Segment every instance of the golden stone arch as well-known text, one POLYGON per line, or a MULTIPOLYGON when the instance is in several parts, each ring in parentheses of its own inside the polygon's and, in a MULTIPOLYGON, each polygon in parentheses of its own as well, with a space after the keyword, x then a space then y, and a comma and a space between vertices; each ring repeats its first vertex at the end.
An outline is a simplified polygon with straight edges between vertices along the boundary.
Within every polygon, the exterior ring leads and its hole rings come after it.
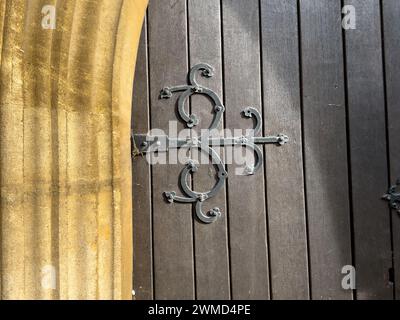
POLYGON ((0 241, 0 295, 2 299, 131 299, 132 255, 131 190, 130 131, 132 85, 136 55, 147 0, 1 0, 0 5, 0 211, 1 226, 0 241), (55 5, 56 21, 55 29, 44 28, 42 7, 55 5))

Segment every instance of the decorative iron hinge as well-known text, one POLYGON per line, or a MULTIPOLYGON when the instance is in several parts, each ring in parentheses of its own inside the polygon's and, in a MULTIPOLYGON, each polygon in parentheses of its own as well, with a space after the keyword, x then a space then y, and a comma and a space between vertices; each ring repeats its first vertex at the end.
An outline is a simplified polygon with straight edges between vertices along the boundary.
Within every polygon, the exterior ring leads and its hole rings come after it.
POLYGON ((242 112, 245 117, 255 119, 255 125, 251 134, 237 137, 215 137, 211 135, 212 130, 217 129, 223 115, 225 108, 219 97, 214 91, 199 84, 196 80, 196 76, 199 71, 203 77, 213 77, 213 68, 207 64, 198 64, 191 69, 188 75, 188 84, 184 85, 164 88, 160 93, 160 99, 170 99, 174 93, 182 92, 177 101, 177 105, 179 117, 190 129, 198 125, 199 119, 196 115, 187 113, 185 109, 185 101, 194 94, 201 94, 206 96, 212 101, 214 117, 207 131, 197 138, 190 137, 183 139, 166 136, 152 136, 141 134, 132 134, 133 150, 133 156, 154 152, 166 152, 170 149, 186 148, 191 149, 195 148, 209 155, 216 170, 216 183, 212 189, 206 192, 196 192, 189 186, 188 179, 191 174, 197 171, 199 165, 193 160, 188 161, 180 174, 179 185, 184 195, 180 196, 174 191, 167 191, 163 193, 168 202, 194 203, 196 215, 202 223, 212 223, 222 214, 218 207, 212 209, 205 214, 202 210, 202 206, 205 201, 215 196, 222 187, 228 176, 225 166, 218 153, 213 148, 217 146, 242 146, 250 149, 254 152, 255 158, 253 165, 246 165, 244 174, 253 175, 261 166, 263 162, 263 153, 257 144, 275 144, 281 146, 288 142, 288 136, 281 134, 274 136, 256 137, 262 130, 262 118, 259 111, 252 107, 245 108, 242 112))
POLYGON ((392 209, 396 210, 399 215, 400 213, 400 179, 398 179, 396 183, 396 185, 390 187, 387 193, 388 194, 383 195, 382 199, 389 201, 389 204, 392 209))

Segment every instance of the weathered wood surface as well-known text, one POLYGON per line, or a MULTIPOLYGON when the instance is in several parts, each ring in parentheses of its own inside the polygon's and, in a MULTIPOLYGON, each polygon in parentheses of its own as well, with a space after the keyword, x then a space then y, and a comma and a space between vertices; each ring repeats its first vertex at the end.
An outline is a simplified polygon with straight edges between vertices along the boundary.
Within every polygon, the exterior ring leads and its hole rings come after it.
POLYGON ((351 0, 344 3, 356 6, 357 18, 357 29, 345 32, 347 70, 348 110, 352 196, 354 223, 354 235, 355 263, 357 274, 357 299, 391 299, 393 295, 393 289, 388 280, 389 268, 392 268, 390 214, 386 203, 380 199, 383 190, 388 188, 388 177, 386 139, 384 78, 383 70, 380 7, 379 2, 374 0, 351 0))
MULTIPOLYGON (((225 189, 221 189, 220 193, 214 198, 208 201, 203 209, 208 210, 214 207, 219 207, 223 213, 222 219, 217 223, 210 225, 203 224, 196 220, 194 222, 196 282, 196 298, 201 299, 230 299, 228 238, 227 221, 228 221, 225 194, 225 189)), ((218 1, 211 0, 189 1, 188 13, 190 65, 192 66, 206 61, 215 68, 215 76, 209 80, 202 79, 202 83, 216 92, 222 98, 222 62, 221 39, 221 25, 220 6, 218 1)), ((211 103, 203 96, 192 96, 191 107, 192 113, 198 115, 201 121, 196 131, 200 134, 199 130, 208 128, 213 118, 211 103)), ((195 190, 208 190, 215 182, 215 170, 212 164, 201 166, 194 176, 193 185, 195 190)))
MULTIPOLYGON (((163 191, 175 191, 179 192, 178 181, 179 174, 182 169, 180 165, 160 165, 153 166, 152 173, 153 226, 154 240, 154 263, 155 299, 193 299, 195 295, 195 286, 193 252, 192 209, 190 204, 168 204, 163 197, 163 191)), ((169 121, 177 121, 175 114, 176 97, 169 100, 159 100, 160 91, 163 87, 177 85, 185 83, 188 69, 187 50, 187 9, 185 0, 155 0, 150 3, 148 11, 149 31, 150 92, 151 112, 151 127, 161 129, 168 133, 169 121)), ((177 129, 183 129, 183 125, 178 122, 177 129)))
MULTIPOLYGON (((148 71, 144 64, 138 68, 137 77, 150 85, 148 102, 146 84, 136 83, 136 100, 144 114, 136 114, 140 122, 135 130, 145 131, 147 127, 167 129, 169 120, 176 120, 175 101, 158 100, 159 91, 164 86, 184 83, 188 69, 201 61, 215 66, 215 77, 200 80, 224 98, 226 110, 223 127, 233 129, 246 129, 252 125, 239 114, 244 107, 253 106, 262 111, 264 120, 263 135, 286 133, 290 138, 290 143, 280 148, 273 146, 264 146, 265 162, 262 170, 252 177, 235 175, 237 165, 228 165, 229 177, 225 190, 206 204, 207 209, 218 205, 222 209, 223 217, 213 225, 204 225, 194 219, 191 205, 165 203, 162 197, 162 191, 177 189, 178 176, 183 165, 158 165, 150 169, 141 162, 133 164, 140 173, 133 179, 139 188, 134 191, 139 203, 135 203, 136 239, 134 265, 141 288, 137 290, 137 299, 165 298, 210 299, 348 299, 393 298, 393 291, 399 296, 399 286, 390 285, 389 270, 394 264, 396 275, 399 279, 400 247, 400 219, 380 198, 400 175, 400 149, 398 145, 400 109, 399 105, 400 3, 396 0, 380 1, 302 0, 223 0, 179 1, 150 0, 148 26, 149 39, 144 39, 139 60, 146 60, 145 41, 149 50, 148 71), (342 7, 345 3, 356 6, 357 30, 342 30, 342 7), (357 274, 357 290, 343 290, 341 269, 346 265, 355 265, 357 274), (393 246, 394 263, 391 256, 393 246)), ((193 97, 188 107, 201 118, 200 128, 207 127, 212 116, 209 102, 202 97, 193 97)), ((193 177, 193 188, 204 191, 213 184, 213 169, 206 164, 193 177)))
MULTIPOLYGON (((267 226, 265 200, 264 167, 252 176, 244 176, 240 174, 240 168, 244 165, 235 164, 228 166, 228 200, 230 239, 232 299, 268 299, 270 294, 269 281, 268 249, 267 226)), ((259 26, 259 9, 257 1, 233 0, 235 1, 222 1, 222 15, 224 62, 224 79, 226 114, 226 128, 241 129, 248 128, 251 124, 242 117, 241 112, 246 106, 252 106, 261 110, 261 76, 259 26)))
MULTIPOLYGON (((138 157, 132 160, 132 170, 135 175, 132 193, 133 201, 133 255, 134 267, 133 271, 134 277, 133 288, 135 292, 135 299, 148 300, 153 298, 153 275, 152 236, 151 185, 151 169, 144 157, 138 157)), ((147 133, 150 129, 149 124, 150 120, 149 107, 148 77, 147 32, 147 18, 143 26, 140 43, 138 50, 136 69, 136 80, 134 83, 132 105, 132 132, 147 133)))
POLYGON ((302 142, 300 84, 299 45, 297 7, 297 0, 262 0, 261 5, 262 56, 263 66, 264 130, 265 135, 280 133, 286 133, 290 138, 290 144, 280 148, 267 147, 266 154, 266 181, 268 210, 272 298, 277 299, 305 299, 309 298, 306 222, 305 207, 302 142))
POLYGON ((347 153, 345 89, 342 42, 341 15, 340 1, 320 0, 306 0, 300 2, 302 79, 303 117, 306 189, 309 236, 311 288, 312 299, 346 299, 351 298, 351 292, 341 289, 341 270, 343 266, 352 264, 351 253, 350 220, 347 153))
MULTIPOLYGON (((388 138, 390 169, 390 184, 394 184, 400 177, 400 145, 398 142, 400 135, 400 78, 400 18, 400 6, 398 0, 386 0, 382 2, 382 14, 384 37, 385 67, 386 73, 387 112, 388 120, 387 124, 388 128, 388 138)), ((399 217, 392 213, 393 231, 393 239, 392 237, 395 270, 394 279, 400 279, 400 221, 399 217)), ((400 299, 400 285, 395 285, 395 295, 396 299, 400 299)))

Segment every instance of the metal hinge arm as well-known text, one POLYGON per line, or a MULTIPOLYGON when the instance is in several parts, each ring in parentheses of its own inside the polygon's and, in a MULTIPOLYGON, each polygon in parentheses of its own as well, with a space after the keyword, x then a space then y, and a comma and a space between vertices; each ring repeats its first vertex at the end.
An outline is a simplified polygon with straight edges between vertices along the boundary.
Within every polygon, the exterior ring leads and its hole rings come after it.
POLYGON ((173 138, 166 135, 153 136, 142 134, 132 134, 133 155, 145 154, 155 152, 166 152, 170 149, 189 148, 196 148, 208 154, 216 170, 216 182, 213 188, 206 192, 195 192, 188 183, 190 175, 197 171, 198 165, 192 160, 188 161, 180 173, 179 183, 183 196, 177 195, 175 191, 168 191, 163 193, 168 202, 194 203, 196 214, 199 220, 205 223, 211 223, 221 216, 221 210, 216 207, 206 213, 202 211, 203 202, 215 196, 222 187, 228 174, 225 170, 225 164, 221 159, 219 155, 213 148, 228 146, 242 146, 248 148, 254 152, 255 158, 254 164, 245 166, 243 174, 252 175, 260 168, 263 162, 263 154, 258 145, 267 144, 283 145, 289 141, 288 136, 281 134, 274 136, 258 137, 262 129, 262 118, 260 113, 256 108, 250 107, 245 108, 242 113, 245 118, 254 119, 254 127, 250 134, 237 137, 215 137, 210 133, 219 127, 225 108, 217 94, 210 89, 199 84, 196 79, 198 72, 204 77, 208 78, 213 76, 213 68, 207 64, 202 63, 193 67, 188 74, 188 84, 184 85, 163 88, 160 93, 160 99, 170 99, 174 93, 180 92, 177 102, 178 115, 188 128, 192 128, 198 125, 200 119, 194 114, 187 113, 185 106, 186 102, 192 95, 199 94, 207 97, 213 106, 214 117, 208 129, 208 134, 203 134, 199 137, 173 138))

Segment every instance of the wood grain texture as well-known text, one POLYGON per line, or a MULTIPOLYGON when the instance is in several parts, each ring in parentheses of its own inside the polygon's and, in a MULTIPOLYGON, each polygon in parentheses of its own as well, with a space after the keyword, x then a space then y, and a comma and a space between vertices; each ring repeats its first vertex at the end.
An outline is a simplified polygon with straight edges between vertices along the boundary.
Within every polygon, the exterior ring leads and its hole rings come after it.
MULTIPOLYGON (((345 299, 392 298, 393 289, 399 297, 399 286, 391 287, 387 276, 392 264, 390 249, 393 245, 395 275, 398 279, 400 221, 394 213, 391 222, 387 204, 379 198, 400 175, 399 158, 400 150, 396 141, 399 131, 398 120, 399 44, 398 20, 400 5, 397 0, 298 0, 182 0, 172 1, 152 0, 149 15, 149 93, 143 83, 137 83, 136 100, 143 109, 149 102, 149 115, 138 114, 135 130, 144 132, 148 124, 145 119, 151 114, 150 128, 168 129, 169 120, 176 120, 175 101, 158 100, 161 87, 184 83, 188 69, 201 61, 216 67, 214 78, 199 80, 223 97, 226 109, 223 126, 229 129, 244 129, 252 126, 240 113, 247 106, 257 107, 263 114, 265 135, 284 133, 290 137, 290 143, 282 147, 264 146, 265 159, 263 169, 252 177, 237 175, 239 165, 228 165, 229 177, 225 189, 214 199, 206 202, 206 209, 219 205, 223 212, 222 219, 211 225, 204 225, 193 219, 192 205, 176 204, 170 205, 162 199, 162 191, 178 189, 177 181, 182 165, 157 165, 153 167, 152 183, 148 176, 149 168, 141 163, 134 164, 140 172, 133 180, 137 184, 135 209, 139 210, 136 240, 138 281, 147 284, 146 292, 137 290, 137 299, 163 298, 206 299, 345 299), (356 10, 356 30, 343 31, 341 24, 343 4, 353 4, 356 10), (353 263, 356 267, 357 292, 342 289, 342 268, 353 263), (154 297, 151 296, 151 231, 154 231, 154 297), (385 121, 385 82, 387 103, 387 127, 385 121), (151 226, 151 209, 155 219, 151 226)), ((198 129, 207 127, 212 116, 210 104, 204 97, 194 96, 186 107, 202 119, 198 129)), ((213 168, 205 165, 193 176, 192 185, 197 190, 206 190, 213 185, 213 168)), ((224 156, 228 163, 232 158, 232 149, 226 148, 224 156)), ((147 73, 142 65, 137 72, 144 79, 147 73)))
POLYGON ((132 260, 131 200, 130 123, 132 82, 137 46, 147 0, 106 1, 7 1, 0 4, 1 30, 0 118, 1 254, 1 299, 131 299, 132 260), (55 5, 58 18, 55 30, 46 30, 41 27, 42 16, 41 11, 44 5, 55 5))
POLYGON ((357 16, 357 29, 345 32, 346 50, 349 115, 353 213, 354 219, 355 259, 357 274, 357 299, 392 299, 393 289, 388 282, 388 269, 392 266, 391 251, 390 218, 386 203, 381 200, 382 190, 386 190, 388 186, 388 177, 386 139, 384 86, 381 41, 381 26, 379 1, 372 0, 364 1, 351 0, 344 3, 352 5, 356 8, 357 16))
MULTIPOLYGON (((400 122, 397 120, 400 119, 400 61, 398 57, 400 56, 400 2, 395 0, 386 0, 382 2, 382 8, 384 27, 384 39, 385 61, 386 78, 387 100, 388 127, 390 167, 390 183, 393 184, 400 178, 400 145, 397 138, 400 136, 400 122)), ((400 279, 400 218, 396 213, 392 212, 393 230, 393 240, 395 279, 400 279)), ((400 299, 400 285, 398 281, 395 284, 395 289, 396 299, 400 299)))
MULTIPOLYGON (((206 225, 196 220, 194 230, 196 281, 196 299, 230 299, 229 262, 227 220, 227 207, 225 201, 225 188, 222 188, 216 197, 206 202, 203 210, 209 210, 215 207, 219 207, 223 213, 222 218, 210 225, 206 225)), ((207 63, 215 68, 214 77, 210 80, 201 79, 201 83, 215 91, 222 98, 222 59, 220 2, 213 0, 203 0, 201 1, 189 1, 188 12, 190 65, 194 66, 198 63, 207 63)), ((213 118, 212 106, 208 99, 200 95, 192 96, 191 105, 192 113, 197 115, 202 120, 196 130, 199 136, 202 129, 207 129, 213 118)), ((215 184, 215 170, 212 164, 201 165, 193 178, 193 185, 195 190, 208 190, 215 184)), ((197 159, 201 158, 197 151, 197 159)))
MULTIPOLYGON (((193 221, 191 204, 169 204, 163 197, 163 191, 179 191, 178 182, 180 172, 182 168, 182 164, 172 165, 159 164, 153 166, 153 203, 154 261, 155 299, 191 299, 195 298, 192 221, 193 221)), ((176 97, 166 100, 159 100, 160 90, 166 86, 185 84, 188 70, 186 0, 155 0, 149 3, 149 44, 150 76, 151 128, 164 130, 171 137, 175 134, 168 131, 170 121, 176 122, 178 131, 184 127, 177 119, 175 114, 176 106, 176 97)), ((173 156, 171 151, 166 156, 173 156)))
MULTIPOLYGON (((139 300, 148 300, 153 298, 153 273, 152 240, 151 182, 151 170, 145 158, 138 155, 138 157, 133 158, 132 169, 134 177, 133 182, 133 275, 133 286, 135 293, 135 298, 139 300)), ((132 109, 132 132, 145 134, 150 130, 149 125, 150 118, 149 111, 148 73, 147 38, 147 19, 143 26, 138 52, 133 92, 132 109)))
POLYGON ((343 266, 352 264, 351 251, 350 222, 346 130, 346 108, 345 104, 343 55, 341 31, 341 8, 340 1, 322 0, 304 0, 300 2, 302 79, 303 93, 304 139, 306 191, 308 214, 309 240, 311 283, 312 299, 349 299, 353 296, 350 291, 343 290, 341 286, 342 277, 341 270, 343 266))
MULTIPOLYGON (((269 299, 269 277, 266 210, 265 204, 264 167, 252 176, 237 175, 240 171, 240 165, 236 164, 228 166, 228 197, 231 263, 231 282, 233 299, 269 299)), ((241 111, 248 106, 253 106, 261 110, 261 79, 260 52, 259 23, 259 9, 257 1, 235 0, 231 1, 222 1, 223 25, 224 73, 226 116, 226 127, 232 129, 241 129, 251 127, 252 123, 242 118, 241 111)), ((237 160, 243 160, 242 156, 237 160)))
POLYGON ((280 148, 267 147, 266 154, 267 188, 269 232, 271 263, 271 283, 273 299, 305 299, 309 298, 306 224, 302 148, 300 88, 299 61, 299 48, 297 10, 297 0, 261 0, 261 20, 262 40, 264 115, 265 135, 283 133, 289 136, 291 142, 280 148))

